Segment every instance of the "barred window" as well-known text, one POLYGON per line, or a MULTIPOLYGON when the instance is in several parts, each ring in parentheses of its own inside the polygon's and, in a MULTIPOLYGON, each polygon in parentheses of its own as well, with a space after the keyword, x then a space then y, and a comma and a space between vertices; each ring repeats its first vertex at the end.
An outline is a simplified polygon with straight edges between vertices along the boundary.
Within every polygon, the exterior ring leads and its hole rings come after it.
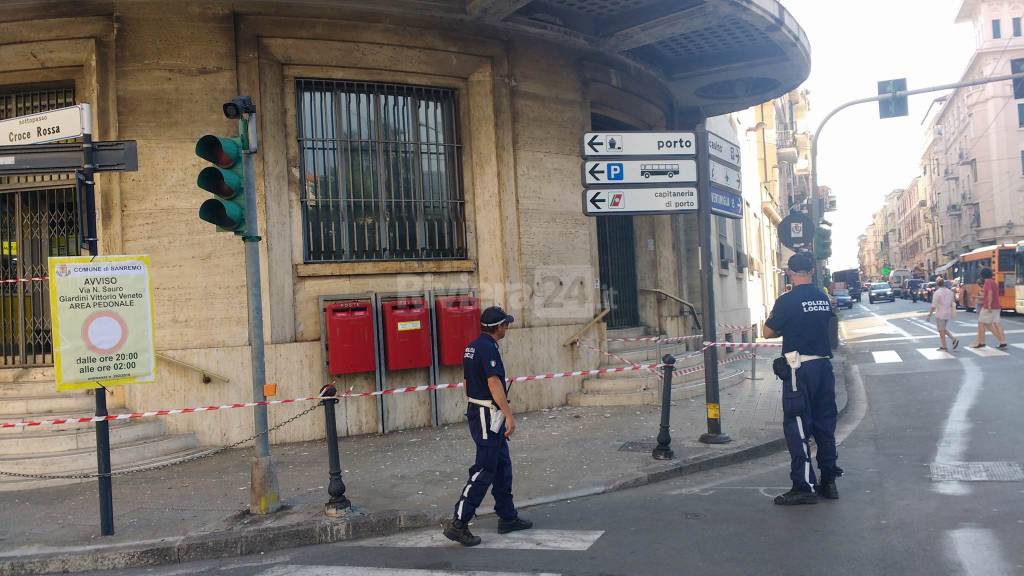
POLYGON ((457 119, 457 96, 455 90, 405 85, 306 79, 297 80, 297 132, 301 174, 300 195, 305 262, 327 262, 450 259, 466 259, 465 203, 462 185, 461 145, 457 119))

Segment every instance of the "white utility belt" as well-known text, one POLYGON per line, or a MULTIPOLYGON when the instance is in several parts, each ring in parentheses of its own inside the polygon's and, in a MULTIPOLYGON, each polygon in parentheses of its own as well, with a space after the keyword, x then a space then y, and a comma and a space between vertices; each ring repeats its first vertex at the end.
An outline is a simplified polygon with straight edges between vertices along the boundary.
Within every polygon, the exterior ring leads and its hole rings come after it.
POLYGON ((492 400, 481 400, 473 398, 467 396, 466 399, 469 403, 488 409, 490 413, 490 420, 491 424, 489 428, 491 432, 496 433, 499 431, 505 419, 504 413, 497 406, 492 400))
POLYGON ((786 353, 783 355, 791 369, 791 389, 795 392, 797 391, 796 380, 796 372, 803 362, 807 362, 815 360, 828 359, 828 356, 808 355, 802 355, 797 351, 795 351, 786 353))

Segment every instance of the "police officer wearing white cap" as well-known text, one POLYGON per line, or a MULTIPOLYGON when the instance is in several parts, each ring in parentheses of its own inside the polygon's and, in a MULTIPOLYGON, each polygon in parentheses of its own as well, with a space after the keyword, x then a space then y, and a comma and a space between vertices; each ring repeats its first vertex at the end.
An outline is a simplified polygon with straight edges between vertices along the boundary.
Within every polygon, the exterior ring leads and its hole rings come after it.
POLYGON ((475 546, 482 540, 470 532, 469 525, 490 486, 495 502, 495 511, 499 519, 498 532, 502 534, 532 528, 532 522, 519 517, 512 498, 512 465, 507 441, 516 430, 516 422, 507 400, 508 389, 505 371, 497 344, 505 335, 514 318, 497 305, 482 311, 480 336, 466 347, 464 355, 464 371, 467 400, 467 416, 470 433, 476 447, 475 463, 469 470, 469 480, 460 494, 453 518, 445 522, 443 532, 446 537, 465 546, 475 546))

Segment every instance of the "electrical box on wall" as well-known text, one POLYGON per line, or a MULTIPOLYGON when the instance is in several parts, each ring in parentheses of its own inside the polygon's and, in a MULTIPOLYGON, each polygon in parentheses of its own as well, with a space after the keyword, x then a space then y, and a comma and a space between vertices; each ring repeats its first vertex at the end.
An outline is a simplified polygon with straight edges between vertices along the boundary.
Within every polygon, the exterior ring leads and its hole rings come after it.
POLYGON ((368 300, 347 300, 328 303, 325 307, 325 321, 329 374, 336 375, 369 372, 375 372, 376 366, 372 302, 368 300))
POLYGON ((439 355, 439 363, 444 366, 451 366, 462 365, 464 353, 466 346, 477 337, 480 331, 480 312, 479 301, 476 297, 468 295, 438 297, 435 301, 436 305, 436 320, 438 335, 439 355))
POLYGON ((386 364, 388 370, 398 370, 430 367, 432 363, 432 354, 429 311, 424 298, 417 297, 385 301, 381 304, 384 327, 386 364))

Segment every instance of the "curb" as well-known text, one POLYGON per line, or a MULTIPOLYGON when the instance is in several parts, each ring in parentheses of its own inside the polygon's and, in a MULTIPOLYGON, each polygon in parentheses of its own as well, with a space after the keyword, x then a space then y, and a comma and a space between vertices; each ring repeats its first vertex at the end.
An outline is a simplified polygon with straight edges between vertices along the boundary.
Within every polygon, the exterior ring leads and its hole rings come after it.
MULTIPOLYGON (((181 537, 114 545, 67 548, 52 552, 9 558, 0 557, 0 576, 28 576, 38 574, 95 571, 149 567, 242 556, 256 553, 394 534, 406 530, 437 526, 448 516, 447 512, 405 512, 398 510, 367 512, 356 507, 339 518, 325 518, 318 510, 299 512, 289 509, 270 518, 244 517, 237 527, 219 532, 200 533, 181 537)), ((753 444, 725 454, 708 455, 670 464, 649 466, 646 470, 620 478, 605 485, 521 501, 519 508, 524 508, 644 486, 767 456, 786 448, 782 437, 759 444, 753 444)), ((845 389, 847 382, 845 356, 835 359, 843 364, 836 375, 845 389)), ((839 409, 839 415, 845 413, 849 403, 848 399, 839 409)))

